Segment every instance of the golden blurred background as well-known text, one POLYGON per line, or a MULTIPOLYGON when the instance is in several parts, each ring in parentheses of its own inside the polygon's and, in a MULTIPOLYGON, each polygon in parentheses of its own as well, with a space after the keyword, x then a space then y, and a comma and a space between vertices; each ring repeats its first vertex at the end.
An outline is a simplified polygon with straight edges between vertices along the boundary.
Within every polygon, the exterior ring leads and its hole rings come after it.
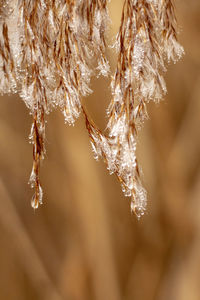
MULTIPOLYGON (((65 126, 61 112, 53 112, 48 118, 46 147, 48 152, 43 163, 41 176, 44 192, 44 203, 36 212, 31 208, 30 201, 33 192, 27 184, 32 166, 32 146, 27 142, 31 124, 31 117, 23 102, 16 96, 5 96, 0 99, 0 277, 0 300, 149 300, 200 300, 200 143, 199 133, 200 125, 200 0, 176 0, 178 20, 181 28, 179 40, 185 48, 186 56, 176 65, 170 65, 166 77, 168 93, 163 102, 158 105, 149 104, 149 119, 140 133, 138 156, 143 169, 145 185, 148 192, 148 210, 146 215, 139 221, 131 214, 128 199, 122 194, 121 189, 115 177, 109 175, 103 162, 94 162, 83 118, 78 119, 74 127, 65 126)), ((94 119, 102 129, 105 125, 105 110, 109 103, 109 80, 101 78, 92 82, 93 95, 84 100, 94 119)), ((122 0, 112 0, 110 4, 111 26, 111 35, 116 34, 119 24, 122 0)), ((110 63, 114 66, 115 62, 109 49, 110 63)))

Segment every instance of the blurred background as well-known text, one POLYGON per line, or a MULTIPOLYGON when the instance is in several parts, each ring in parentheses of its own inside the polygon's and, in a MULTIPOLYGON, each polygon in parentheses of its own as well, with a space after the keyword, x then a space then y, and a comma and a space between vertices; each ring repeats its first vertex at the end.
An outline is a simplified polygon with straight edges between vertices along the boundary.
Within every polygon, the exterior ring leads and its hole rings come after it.
MULTIPOLYGON (((175 65, 170 65, 166 77, 168 93, 160 105, 149 104, 149 119, 140 133, 138 156, 143 169, 145 186, 148 192, 148 213, 139 221, 130 212, 128 200, 122 193, 121 188, 115 177, 109 175, 103 162, 94 162, 83 118, 78 119, 74 127, 65 126, 61 112, 53 112, 48 118, 46 147, 47 154, 41 170, 41 178, 44 191, 44 203, 36 212, 31 208, 30 203, 33 192, 27 184, 32 166, 32 147, 28 141, 31 122, 31 117, 23 102, 16 96, 3 96, 0 101, 0 300, 122 300, 200 300, 200 292, 200 140, 199 135, 200 123, 200 2, 196 0, 176 1, 178 21, 181 29, 179 39, 185 49, 186 54, 182 60, 175 65)), ((105 110, 109 103, 109 80, 101 78, 92 82, 93 95, 84 100, 94 119, 101 129, 105 126, 105 110)), ((110 4, 110 13, 112 20, 110 35, 114 35, 118 31, 122 0, 113 0, 110 4)), ((109 49, 110 63, 114 66, 115 62, 109 49)))

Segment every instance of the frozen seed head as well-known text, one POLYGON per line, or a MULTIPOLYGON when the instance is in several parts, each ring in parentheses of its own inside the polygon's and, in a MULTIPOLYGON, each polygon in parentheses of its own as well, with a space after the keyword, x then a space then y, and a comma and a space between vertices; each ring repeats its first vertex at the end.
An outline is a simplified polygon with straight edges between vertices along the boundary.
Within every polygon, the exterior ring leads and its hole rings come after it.
POLYGON ((140 167, 137 160, 136 151, 138 133, 144 121, 148 116, 146 105, 149 101, 157 102, 164 97, 167 91, 163 74, 166 70, 167 64, 171 61, 176 62, 184 53, 183 47, 177 41, 177 27, 173 0, 124 0, 121 22, 114 44, 117 55, 117 62, 115 70, 112 75, 106 55, 106 34, 110 23, 107 6, 108 0, 57 0, 53 1, 41 0, 20 0, 16 1, 0 0, 0 94, 18 92, 32 115, 33 122, 29 139, 33 147, 33 166, 30 178, 30 185, 35 191, 30 205, 35 209, 42 203, 43 192, 40 183, 40 165, 45 155, 45 115, 58 108, 63 112, 65 122, 73 126, 80 113, 84 114, 86 126, 90 139, 95 159, 103 159, 110 174, 115 174, 125 195, 131 198, 131 209, 139 219, 145 212, 147 200, 146 192, 142 185, 140 167), (91 93, 90 82, 91 76, 110 76, 112 97, 107 111, 108 121, 105 132, 101 132, 84 108, 82 98, 91 93))

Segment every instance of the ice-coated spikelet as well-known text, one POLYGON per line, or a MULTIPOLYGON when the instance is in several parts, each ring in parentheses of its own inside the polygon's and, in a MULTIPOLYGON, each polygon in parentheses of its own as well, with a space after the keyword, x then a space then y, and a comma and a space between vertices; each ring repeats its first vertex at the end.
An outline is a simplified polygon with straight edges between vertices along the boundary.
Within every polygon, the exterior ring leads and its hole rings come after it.
POLYGON ((158 19, 160 20, 161 28, 161 38, 163 50, 165 55, 168 62, 173 61, 174 63, 181 58, 184 53, 184 50, 182 46, 178 43, 177 38, 177 23, 175 14, 175 10, 173 0, 161 0, 163 1, 159 1, 157 8, 158 12, 158 19))
POLYGON ((81 104, 80 97, 85 96, 92 92, 89 87, 91 75, 96 73, 92 71, 92 62, 98 53, 105 66, 106 62, 104 54, 105 46, 104 36, 107 8, 106 10, 106 1, 86 1, 62 0, 58 1, 48 0, 19 0, 19 24, 22 58, 20 76, 20 86, 21 90, 20 94, 33 116, 32 137, 34 162, 30 180, 31 186, 35 188, 35 197, 32 202, 34 207, 38 207, 42 195, 39 180, 39 170, 40 162, 44 155, 45 125, 45 114, 49 113, 52 109, 58 106, 64 114, 65 121, 72 125, 81 112, 81 104))
POLYGON ((33 166, 31 174, 29 181, 31 187, 35 189, 35 192, 32 199, 31 204, 34 209, 38 208, 39 204, 43 204, 42 203, 43 192, 40 183, 39 173, 40 171, 40 163, 42 159, 44 159, 45 149, 44 145, 45 133, 45 131, 44 110, 43 112, 42 108, 39 112, 39 110, 35 110, 34 114, 34 118, 31 130, 30 136, 30 140, 33 145, 33 166))
POLYGON ((90 121, 88 116, 86 116, 86 124, 96 159, 102 156, 110 173, 115 173, 121 184, 125 195, 131 197, 131 210, 134 211, 138 218, 145 213, 147 201, 146 192, 142 185, 139 166, 136 157, 136 149, 138 130, 141 126, 143 122, 148 116, 146 108, 146 104, 151 100, 156 102, 163 98, 166 92, 166 87, 163 74, 166 70, 166 63, 169 59, 176 60, 176 57, 180 57, 183 51, 181 46, 178 46, 175 27, 175 17, 172 2, 165 0, 125 0, 122 12, 121 23, 117 37, 116 46, 118 54, 117 67, 111 82, 112 98, 108 110, 108 116, 109 118, 107 127, 108 133, 107 135, 101 133, 96 127, 94 123, 90 121))
POLYGON ((98 57, 96 70, 97 69, 102 76, 107 76, 110 70, 108 62, 105 56, 105 45, 106 47, 105 38, 105 33, 109 26, 109 20, 107 8, 107 4, 108 0, 79 0, 77 5, 76 16, 76 22, 79 35, 83 41, 88 40, 87 45, 88 47, 87 52, 90 53, 90 59, 92 56, 96 59, 98 57))
POLYGON ((134 210, 138 217, 144 213, 146 206, 146 193, 141 184, 139 169, 135 155, 136 148, 137 132, 140 125, 147 116, 146 105, 150 100, 157 101, 161 99, 166 93, 166 85, 163 77, 163 73, 166 69, 165 64, 166 57, 175 61, 177 56, 179 59, 183 51, 182 47, 177 42, 175 27, 175 17, 172 2, 166 0, 162 1, 157 0, 153 1, 141 0, 125 0, 122 14, 121 23, 117 39, 118 61, 116 70, 111 84, 113 96, 108 111, 109 120, 108 125, 109 135, 114 139, 118 146, 120 155, 116 156, 115 164, 117 167, 116 171, 123 180, 123 189, 127 195, 132 197, 131 205, 131 209, 134 210))
POLYGON ((12 17, 13 12, 14 10, 15 9, 11 7, 11 1, 1 0, 0 3, 0 94, 7 93, 15 92, 17 84, 16 81, 16 76, 15 63, 12 49, 11 42, 9 36, 9 30, 8 25, 9 21, 12 17))
POLYGON ((141 183, 139 168, 136 157, 136 144, 138 127, 147 116, 146 107, 146 102, 153 98, 160 99, 162 94, 162 88, 156 79, 159 75, 157 67, 163 65, 162 59, 160 58, 156 42, 154 46, 152 41, 155 35, 153 21, 151 18, 151 9, 146 1, 132 1, 126 0, 124 4, 122 15, 121 24, 117 38, 118 40, 118 59, 117 68, 112 81, 112 98, 111 103, 108 109, 109 122, 107 127, 109 132, 110 137, 118 147, 118 155, 115 156, 115 164, 117 167, 116 171, 121 182, 124 193, 132 199, 131 209, 135 211, 138 217, 143 214, 146 208, 146 193, 141 183), (157 51, 159 56, 156 56, 153 46, 157 51))
POLYGON ((140 169, 136 157, 136 142, 134 132, 134 125, 127 124, 124 114, 110 136, 102 133, 91 120, 83 107, 86 123, 86 127, 88 131, 95 159, 97 160, 102 157, 107 166, 107 168, 110 174, 115 174, 117 177, 122 187, 122 191, 124 192, 125 196, 131 197, 131 210, 134 211, 139 219, 144 213, 146 208, 146 192, 142 185, 140 177, 140 169))
POLYGON ((59 106, 63 112, 67 121, 72 124, 80 113, 80 95, 86 96, 91 91, 89 87, 90 78, 93 73, 91 60, 98 53, 102 59, 104 57, 105 43, 104 35, 106 18, 106 1, 100 0, 85 1, 63 0, 59 1, 23 0, 19 0, 22 34, 21 38, 22 42, 23 64, 25 66, 24 75, 25 80, 22 85, 22 91, 21 95, 30 109, 34 110, 34 102, 31 94, 33 90, 33 78, 36 76, 40 82, 39 87, 44 90, 46 97, 43 102, 45 112, 49 112, 54 106, 59 106), (37 70, 38 74, 33 75, 35 66, 37 70))
MULTIPOLYGON (((32 207, 37 208, 42 202, 42 191, 39 178, 40 162, 44 158, 45 148, 44 144, 45 136, 45 113, 49 113, 53 107, 58 106, 65 112, 66 120, 70 123, 74 122, 74 116, 78 116, 77 107, 79 104, 79 98, 75 72, 73 50, 74 50, 73 35, 69 29, 70 24, 69 11, 65 1, 61 1, 57 2, 53 1, 27 0, 19 0, 19 27, 21 30, 21 48, 22 58, 21 81, 21 96, 33 115, 33 123, 30 136, 33 146, 33 167, 30 179, 31 186, 36 190, 32 200, 32 207)), ((72 6, 69 10, 73 10, 72 6)))
POLYGON ((0 93, 7 92, 13 92, 17 89, 21 97, 29 109, 33 117, 33 123, 30 136, 33 147, 33 167, 30 179, 31 186, 36 190, 32 201, 32 205, 35 209, 42 201, 42 191, 39 178, 40 162, 44 158, 45 150, 45 114, 49 113, 53 108, 59 107, 63 113, 67 123, 73 124, 81 111, 81 102, 80 97, 85 96, 92 92, 89 86, 91 75, 99 74, 108 75, 109 67, 105 55, 105 32, 108 23, 107 8, 107 0, 62 0, 58 1, 52 0, 0 0, 0 93), (96 57, 99 57, 98 62, 95 67, 96 57), (15 18, 14 22, 10 19, 15 18))

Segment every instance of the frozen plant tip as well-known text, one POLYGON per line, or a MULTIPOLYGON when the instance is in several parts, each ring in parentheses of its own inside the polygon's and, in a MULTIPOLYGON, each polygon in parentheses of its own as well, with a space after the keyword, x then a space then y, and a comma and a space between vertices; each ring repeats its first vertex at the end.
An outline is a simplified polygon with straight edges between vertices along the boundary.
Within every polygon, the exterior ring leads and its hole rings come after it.
POLYGON ((58 107, 63 113, 65 120, 68 124, 73 124, 82 112, 85 116, 86 126, 96 159, 103 158, 110 173, 116 175, 122 187, 123 193, 131 199, 131 209, 139 217, 144 214, 147 202, 145 190, 142 185, 141 173, 136 156, 138 132, 144 121, 148 116, 146 106, 149 101, 159 101, 166 93, 166 87, 163 74, 169 61, 176 62, 182 55, 184 51, 177 41, 177 24, 172 0, 125 0, 123 5, 120 28, 115 43, 117 54, 117 62, 114 74, 110 74, 109 64, 105 55, 106 43, 106 32, 110 25, 106 0, 0 0, 0 94, 17 92, 22 98, 32 114, 33 122, 30 135, 30 139, 33 146, 33 166, 29 182, 35 191, 31 204, 36 209, 42 202, 42 190, 40 182, 40 164, 45 155, 45 115, 58 107), (100 131, 90 117, 83 105, 82 98, 92 92, 90 85, 90 77, 101 75, 111 77, 111 84, 112 98, 107 111, 108 115, 108 122, 105 133, 100 131))

